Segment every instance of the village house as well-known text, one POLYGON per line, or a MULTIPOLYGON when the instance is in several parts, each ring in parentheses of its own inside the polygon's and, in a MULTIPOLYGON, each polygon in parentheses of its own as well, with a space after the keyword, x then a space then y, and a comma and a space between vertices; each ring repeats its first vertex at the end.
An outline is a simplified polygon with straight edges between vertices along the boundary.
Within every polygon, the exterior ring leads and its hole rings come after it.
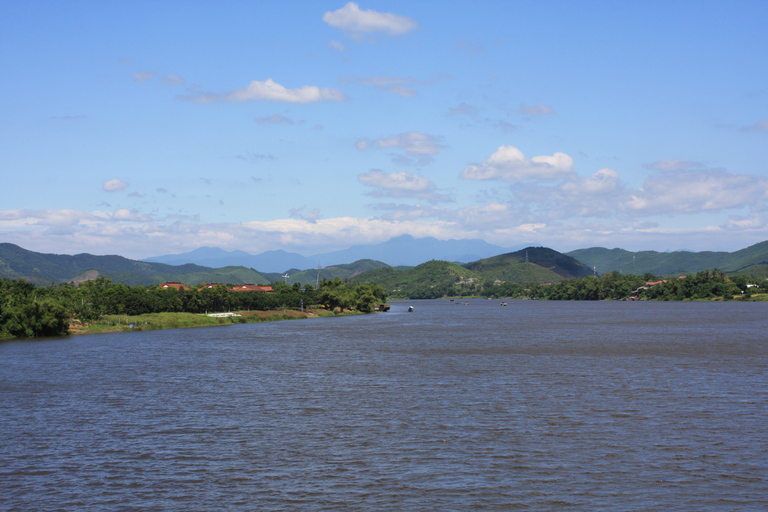
POLYGON ((266 286, 250 284, 245 284, 241 285, 238 285, 231 288, 231 291, 238 292, 253 291, 260 292, 269 293, 274 291, 271 286, 266 286))
POLYGON ((171 288, 179 290, 187 290, 190 288, 189 287, 182 283, 178 282, 166 282, 161 285, 161 289, 166 289, 171 288))
MULTIPOLYGON (((267 285, 242 284, 244 285, 237 285, 227 289, 227 291, 234 292, 248 292, 246 291, 256 292, 269 293, 274 291, 272 287, 267 285)), ((159 286, 163 289, 173 288, 179 290, 189 290, 191 287, 179 282, 166 282, 159 286)), ((208 283, 198 289, 198 291, 202 291, 204 289, 212 289, 218 286, 225 286, 220 283, 208 283)))

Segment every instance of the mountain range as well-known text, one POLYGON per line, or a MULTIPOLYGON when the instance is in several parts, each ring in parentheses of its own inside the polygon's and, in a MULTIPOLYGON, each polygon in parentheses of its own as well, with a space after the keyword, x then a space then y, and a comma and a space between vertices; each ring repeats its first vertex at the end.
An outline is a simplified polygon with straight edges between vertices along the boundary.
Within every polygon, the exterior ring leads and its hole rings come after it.
POLYGON ((518 249, 524 247, 503 248, 478 239, 468 240, 440 240, 429 237, 417 239, 409 235, 403 235, 379 244, 369 245, 355 245, 347 249, 310 256, 306 256, 281 250, 273 250, 254 255, 238 250, 229 252, 216 247, 203 247, 187 253, 163 255, 144 259, 145 262, 162 263, 171 265, 194 264, 215 268, 230 266, 243 266, 271 273, 283 273, 291 269, 307 269, 344 264, 361 260, 375 260, 391 266, 415 266, 433 259, 456 262, 470 262, 518 249))
MULTIPOLYGON (((200 283, 265 284, 282 280, 289 284, 299 283, 315 285, 320 279, 355 278, 365 282, 381 281, 396 288, 398 282, 411 283, 418 281, 441 283, 447 287, 459 282, 499 281, 515 283, 542 282, 555 282, 570 278, 615 271, 640 275, 671 276, 694 273, 716 268, 727 273, 742 274, 755 278, 768 278, 768 240, 734 252, 693 252, 681 251, 666 253, 648 251, 632 252, 621 249, 591 248, 562 253, 542 247, 530 247, 512 253, 478 240, 466 245, 451 241, 446 242, 400 237, 376 246, 357 246, 344 251, 322 255, 328 262, 339 261, 346 255, 351 258, 378 253, 393 262, 414 262, 418 253, 430 258, 415 266, 409 265, 394 266, 375 258, 358 259, 350 263, 327 264, 319 268, 299 255, 279 251, 253 256, 241 251, 228 252, 215 248, 203 248, 195 252, 202 262, 208 257, 217 266, 206 266, 194 263, 175 264, 131 260, 120 256, 70 255, 45 254, 30 251, 9 243, 0 243, 0 278, 21 279, 40 285, 69 282, 78 282, 103 277, 132 286, 157 284, 166 281, 179 281, 191 285, 200 283), (226 260, 232 258, 264 257, 264 261, 276 256, 282 256, 281 272, 271 272, 246 266, 240 259, 226 260), (494 251, 504 253, 475 259, 467 258, 471 254, 494 251), (219 267, 221 262, 238 264, 219 267)), ((182 261, 189 258, 181 254, 182 261)))

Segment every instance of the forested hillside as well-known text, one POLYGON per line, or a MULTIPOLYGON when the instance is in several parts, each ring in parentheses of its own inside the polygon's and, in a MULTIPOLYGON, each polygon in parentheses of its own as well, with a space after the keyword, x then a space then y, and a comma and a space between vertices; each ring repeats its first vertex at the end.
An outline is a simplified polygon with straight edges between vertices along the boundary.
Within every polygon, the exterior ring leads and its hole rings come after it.
POLYGON ((734 252, 691 252, 685 251, 665 252, 645 251, 633 252, 620 249, 609 249, 597 247, 572 251, 567 254, 591 267, 595 267, 600 274, 615 271, 640 275, 648 272, 658 275, 668 276, 679 275, 717 268, 729 273, 742 273, 750 275, 766 275, 765 268, 768 264, 768 240, 734 252))
POLYGON ((0 278, 21 279, 40 285, 50 285, 51 283, 80 282, 102 277, 131 286, 158 284, 167 281, 179 281, 192 285, 200 282, 241 283, 269 283, 268 279, 254 270, 243 267, 228 267, 213 269, 192 264, 176 266, 159 263, 150 263, 131 260, 120 256, 96 256, 88 254, 68 255, 44 254, 26 250, 13 244, 0 243, 0 278))

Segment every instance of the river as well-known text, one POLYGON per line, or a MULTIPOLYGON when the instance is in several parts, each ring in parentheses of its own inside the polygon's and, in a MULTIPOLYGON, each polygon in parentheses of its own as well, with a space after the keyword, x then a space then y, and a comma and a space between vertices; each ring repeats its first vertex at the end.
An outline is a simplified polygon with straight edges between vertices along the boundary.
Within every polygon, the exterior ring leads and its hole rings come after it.
POLYGON ((661 303, 509 301, 505 308, 496 300, 395 302, 390 313, 207 328, 83 336, 0 343, 0 509, 5 511, 118 510, 272 511, 661 510, 765 510, 768 506, 768 303, 661 303))

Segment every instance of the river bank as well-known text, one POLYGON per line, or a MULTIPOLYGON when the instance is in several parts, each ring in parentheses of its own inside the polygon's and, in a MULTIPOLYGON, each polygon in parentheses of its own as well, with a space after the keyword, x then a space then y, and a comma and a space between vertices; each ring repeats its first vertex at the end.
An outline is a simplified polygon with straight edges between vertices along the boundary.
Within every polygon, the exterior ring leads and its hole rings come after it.
POLYGON ((230 316, 209 316, 204 314, 184 313, 156 313, 132 316, 128 315, 107 315, 96 321, 89 323, 83 323, 76 321, 70 322, 69 335, 77 335, 173 329, 201 327, 209 327, 223 325, 289 320, 346 315, 363 314, 355 311, 333 312, 323 309, 312 309, 304 311, 285 310, 269 311, 238 311, 230 316))

